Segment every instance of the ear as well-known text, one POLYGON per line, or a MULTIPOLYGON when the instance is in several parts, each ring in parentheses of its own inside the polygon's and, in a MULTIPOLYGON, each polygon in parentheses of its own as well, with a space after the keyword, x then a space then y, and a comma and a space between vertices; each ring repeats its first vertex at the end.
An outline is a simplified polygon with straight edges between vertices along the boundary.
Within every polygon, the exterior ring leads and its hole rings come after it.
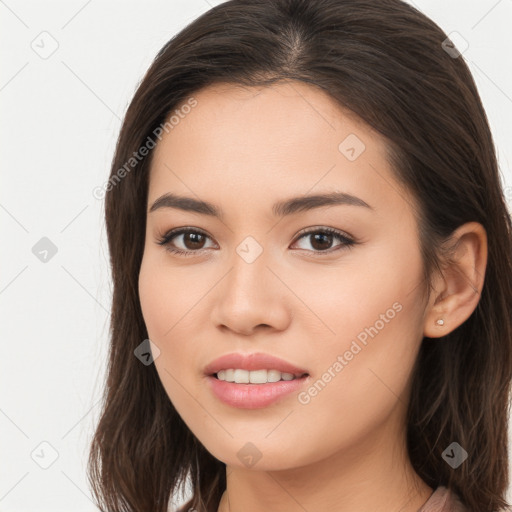
POLYGON ((424 336, 432 338, 441 337, 451 332, 467 320, 475 309, 480 299, 487 262, 487 235, 485 229, 480 223, 470 222, 461 226, 453 232, 449 240, 451 247, 450 257, 441 266, 443 270, 442 275, 437 275, 433 284, 434 289, 425 313, 424 336), (436 323, 440 319, 444 320, 442 326, 436 323))

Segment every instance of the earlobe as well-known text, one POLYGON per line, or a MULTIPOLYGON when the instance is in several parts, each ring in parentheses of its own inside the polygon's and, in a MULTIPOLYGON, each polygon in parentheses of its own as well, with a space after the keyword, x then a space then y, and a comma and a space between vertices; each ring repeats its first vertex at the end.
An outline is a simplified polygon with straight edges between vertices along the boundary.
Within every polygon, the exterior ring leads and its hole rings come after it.
POLYGON ((478 305, 483 287, 487 260, 487 235, 485 229, 480 223, 470 222, 459 227, 452 235, 449 240, 450 250, 447 261, 443 262, 443 275, 439 278, 437 287, 427 308, 424 327, 424 336, 432 338, 442 337, 454 330, 468 319, 478 305))

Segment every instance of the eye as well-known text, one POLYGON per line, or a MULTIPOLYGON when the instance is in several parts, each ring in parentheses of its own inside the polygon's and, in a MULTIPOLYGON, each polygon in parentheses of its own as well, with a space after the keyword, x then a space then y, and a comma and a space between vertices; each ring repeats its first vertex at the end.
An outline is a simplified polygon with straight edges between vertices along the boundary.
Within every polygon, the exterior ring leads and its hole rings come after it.
POLYGON ((175 230, 172 230, 159 239, 157 243, 160 245, 164 246, 167 251, 181 255, 186 256, 192 255, 204 249, 204 244, 205 240, 210 238, 203 232, 199 230, 188 228, 179 228, 175 230), (181 243, 181 244, 185 244, 185 248, 183 249, 170 244, 174 239, 178 239, 179 237, 183 237, 181 243))
POLYGON ((312 229, 308 229, 308 231, 302 232, 301 236, 297 240, 299 241, 303 239, 309 239, 310 246, 313 247, 313 252, 315 256, 324 253, 331 253, 344 248, 349 248, 357 243, 357 242, 343 232, 331 228, 321 227, 312 229), (336 246, 332 247, 333 239, 338 239, 341 243, 336 246))

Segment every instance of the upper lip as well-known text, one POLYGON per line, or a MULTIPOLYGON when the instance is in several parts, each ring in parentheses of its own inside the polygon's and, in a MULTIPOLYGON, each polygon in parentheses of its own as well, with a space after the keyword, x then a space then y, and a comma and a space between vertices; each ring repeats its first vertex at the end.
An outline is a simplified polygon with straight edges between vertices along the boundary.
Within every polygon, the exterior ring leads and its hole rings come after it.
POLYGON ((268 354, 262 353, 253 353, 249 354, 235 353, 231 353, 222 356, 216 359, 207 365, 204 370, 206 375, 212 375, 221 370, 232 369, 256 370, 265 369, 269 370, 273 369, 285 373, 290 373, 296 376, 301 376, 307 373, 307 370, 300 368, 284 360, 268 354))

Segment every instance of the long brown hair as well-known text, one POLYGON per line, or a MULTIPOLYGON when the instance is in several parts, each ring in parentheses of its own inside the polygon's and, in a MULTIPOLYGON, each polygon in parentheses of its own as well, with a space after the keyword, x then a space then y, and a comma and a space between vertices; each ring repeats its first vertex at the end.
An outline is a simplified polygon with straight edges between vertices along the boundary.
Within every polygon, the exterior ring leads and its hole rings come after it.
POLYGON ((199 511, 216 511, 226 485, 225 464, 213 457, 187 427, 174 408, 161 383, 154 365, 144 366, 134 355, 134 350, 148 337, 139 302, 138 276, 144 249, 148 180, 152 152, 138 159, 128 173, 126 163, 153 137, 173 112, 202 88, 217 81, 252 86, 269 85, 281 80, 298 80, 324 90, 343 107, 355 113, 385 138, 396 178, 417 198, 426 293, 433 270, 440 270, 440 245, 458 226, 470 221, 481 222, 488 234, 488 259, 484 286, 477 307, 467 321, 439 341, 423 340, 415 366, 407 422, 408 451, 415 470, 432 489, 443 484, 456 492, 471 511, 494 512, 506 506, 505 495, 508 483, 507 434, 512 363, 512 227, 501 184, 493 140, 482 103, 464 58, 453 48, 442 30, 418 10, 399 0, 230 0, 207 11, 177 34, 161 49, 140 84, 127 111, 118 140, 105 199, 105 212, 113 285, 109 359, 102 412, 90 449, 88 476, 97 504, 105 511, 165 512, 170 497, 191 480, 193 496, 187 505, 199 511), (468 459, 455 470, 442 459, 442 452, 455 440, 468 452, 468 459))

